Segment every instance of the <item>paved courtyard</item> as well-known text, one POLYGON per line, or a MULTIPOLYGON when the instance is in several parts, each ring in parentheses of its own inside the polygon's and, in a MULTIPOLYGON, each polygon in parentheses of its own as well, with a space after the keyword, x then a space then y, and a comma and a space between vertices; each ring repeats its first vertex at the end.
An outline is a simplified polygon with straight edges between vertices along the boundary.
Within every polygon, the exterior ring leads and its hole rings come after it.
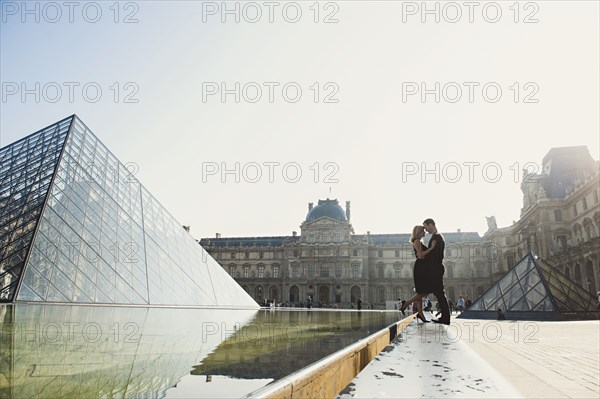
POLYGON ((344 398, 374 398, 454 397, 493 398, 541 397, 550 398, 600 398, 600 321, 543 322, 475 320, 452 319, 451 326, 442 326, 431 323, 424 324, 415 322, 360 373, 339 397, 344 398))

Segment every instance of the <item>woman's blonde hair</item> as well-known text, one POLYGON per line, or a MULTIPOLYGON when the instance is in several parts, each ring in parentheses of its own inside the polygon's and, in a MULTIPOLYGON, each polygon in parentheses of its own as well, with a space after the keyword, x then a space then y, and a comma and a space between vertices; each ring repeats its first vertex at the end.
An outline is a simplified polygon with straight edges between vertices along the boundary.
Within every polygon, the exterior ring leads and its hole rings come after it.
POLYGON ((412 231, 411 237, 410 238, 410 242, 413 243, 417 238, 417 233, 419 229, 423 229, 425 228, 421 225, 415 225, 412 231))

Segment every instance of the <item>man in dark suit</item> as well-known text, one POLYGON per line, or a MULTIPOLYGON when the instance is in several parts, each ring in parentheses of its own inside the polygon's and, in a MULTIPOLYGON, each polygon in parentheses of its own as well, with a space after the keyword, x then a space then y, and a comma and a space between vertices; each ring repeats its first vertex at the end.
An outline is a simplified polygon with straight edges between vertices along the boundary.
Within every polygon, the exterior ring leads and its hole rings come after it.
POLYGON ((427 254, 425 259, 431 264, 431 271, 430 276, 431 280, 432 292, 437 298, 441 313, 441 317, 436 320, 431 320, 435 323, 450 325, 450 315, 449 306, 445 294, 443 281, 443 277, 445 270, 443 262, 445 243, 443 236, 438 232, 433 219, 429 218, 423 222, 424 229, 432 236, 429 242, 428 248, 432 248, 431 252, 427 254))

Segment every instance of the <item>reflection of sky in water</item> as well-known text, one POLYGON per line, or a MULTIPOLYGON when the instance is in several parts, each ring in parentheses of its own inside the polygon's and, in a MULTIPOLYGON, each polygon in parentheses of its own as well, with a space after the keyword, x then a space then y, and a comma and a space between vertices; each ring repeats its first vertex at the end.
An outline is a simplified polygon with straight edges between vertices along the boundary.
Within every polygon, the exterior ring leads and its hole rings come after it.
POLYGON ((398 314, 389 312, 276 311, 184 309, 82 306, 33 305, 0 305, 0 397, 216 397, 239 397, 299 369, 380 329, 398 319, 398 314))

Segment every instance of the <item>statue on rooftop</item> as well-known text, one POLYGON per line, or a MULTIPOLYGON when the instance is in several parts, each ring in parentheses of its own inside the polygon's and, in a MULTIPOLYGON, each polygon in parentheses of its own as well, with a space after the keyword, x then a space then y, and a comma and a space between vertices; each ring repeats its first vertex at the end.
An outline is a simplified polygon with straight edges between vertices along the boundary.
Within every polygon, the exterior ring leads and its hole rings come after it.
POLYGON ((489 216, 491 217, 486 217, 486 219, 488 227, 488 232, 492 231, 496 229, 497 229, 497 225, 496 221, 495 216, 489 216))

